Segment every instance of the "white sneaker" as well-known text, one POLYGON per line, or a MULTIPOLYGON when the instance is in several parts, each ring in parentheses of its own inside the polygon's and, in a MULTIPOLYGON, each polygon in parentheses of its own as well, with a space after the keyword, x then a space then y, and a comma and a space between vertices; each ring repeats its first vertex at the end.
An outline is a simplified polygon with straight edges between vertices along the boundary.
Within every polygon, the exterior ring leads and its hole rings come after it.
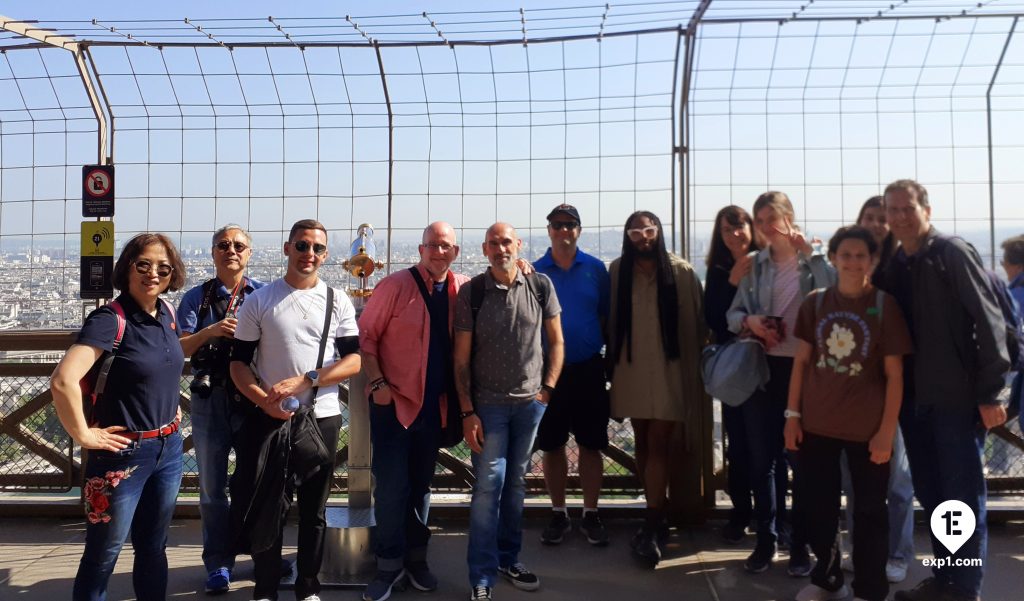
POLYGON ((854 572, 854 567, 852 557, 851 555, 844 555, 841 561, 841 570, 852 573, 854 572))
POLYGON ((318 595, 314 594, 308 596, 301 600, 304 601, 321 601, 320 597, 318 595))
POLYGON ((837 601, 847 599, 850 595, 850 589, 844 584, 838 591, 829 591, 823 588, 813 584, 809 584, 799 591, 795 597, 796 601, 837 601))
POLYGON ((899 583, 906 579, 908 568, 907 563, 903 560, 891 559, 887 561, 886 570, 886 576, 889 583, 899 583))

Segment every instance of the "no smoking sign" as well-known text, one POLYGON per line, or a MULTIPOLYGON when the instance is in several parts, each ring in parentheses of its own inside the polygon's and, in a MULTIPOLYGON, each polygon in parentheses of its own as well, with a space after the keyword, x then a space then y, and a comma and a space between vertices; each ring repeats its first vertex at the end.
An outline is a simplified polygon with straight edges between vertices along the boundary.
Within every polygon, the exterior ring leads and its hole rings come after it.
POLYGON ((114 213, 114 165, 84 165, 83 172, 82 217, 112 217, 114 213))

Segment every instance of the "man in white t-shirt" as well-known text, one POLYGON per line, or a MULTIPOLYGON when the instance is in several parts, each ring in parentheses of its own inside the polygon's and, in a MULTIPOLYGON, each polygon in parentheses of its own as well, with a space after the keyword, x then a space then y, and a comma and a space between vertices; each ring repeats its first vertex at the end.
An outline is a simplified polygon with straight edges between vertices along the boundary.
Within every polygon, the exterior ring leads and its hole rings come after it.
MULTIPOLYGON (((317 577, 321 566, 325 528, 325 507, 330 489, 335 456, 342 421, 338 384, 359 371, 358 334, 353 304, 342 291, 334 289, 332 306, 328 306, 328 286, 318 277, 318 270, 327 257, 327 235, 325 227, 316 220, 300 220, 293 225, 283 251, 288 260, 286 275, 250 295, 238 314, 230 374, 238 390, 254 405, 248 444, 239 444, 236 472, 232 484, 233 499, 236 485, 254 487, 253 482, 274 478, 275 457, 266 453, 267 439, 295 414, 281 409, 281 401, 293 395, 305 406, 314 401, 313 412, 331 459, 317 471, 293 487, 290 463, 284 497, 290 502, 292 487, 297 493, 299 511, 296 598, 303 601, 319 601, 320 584, 317 577), (330 321, 324 338, 327 311, 331 311, 330 321), (317 363, 323 345, 322 365, 317 363)), ((248 532, 255 568, 254 599, 276 600, 280 574, 281 538, 279 526, 275 542, 271 537, 268 549, 251 541, 255 532, 248 532)), ((255 503, 267 501, 254 499, 242 513, 252 513, 255 503)), ((252 515, 244 515, 244 524, 252 523, 252 515)))

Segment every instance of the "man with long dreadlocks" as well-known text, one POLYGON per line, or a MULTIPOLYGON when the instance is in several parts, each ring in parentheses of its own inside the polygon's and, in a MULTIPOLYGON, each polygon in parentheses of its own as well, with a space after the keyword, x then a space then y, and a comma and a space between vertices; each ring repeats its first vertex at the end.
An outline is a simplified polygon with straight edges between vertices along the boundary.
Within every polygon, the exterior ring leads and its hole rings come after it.
POLYGON ((687 444, 692 444, 699 429, 696 407, 705 399, 699 372, 700 351, 707 336, 703 313, 703 293, 701 285, 690 264, 666 250, 662 225, 659 217, 647 211, 637 211, 628 218, 624 229, 622 253, 610 266, 611 294, 609 363, 613 366, 610 413, 617 418, 630 418, 634 430, 638 471, 644 486, 647 505, 645 524, 632 539, 631 546, 639 558, 655 566, 661 557, 659 533, 664 531, 664 524, 670 443, 679 421, 685 423, 687 444))

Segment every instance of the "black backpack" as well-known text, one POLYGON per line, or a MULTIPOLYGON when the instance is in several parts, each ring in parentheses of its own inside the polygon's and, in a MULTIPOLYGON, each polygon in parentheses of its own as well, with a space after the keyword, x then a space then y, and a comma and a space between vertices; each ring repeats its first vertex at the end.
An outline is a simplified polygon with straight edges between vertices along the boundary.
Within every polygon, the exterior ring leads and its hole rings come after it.
MULTIPOLYGON (((1006 342, 1010 363, 1010 371, 1024 371, 1024 326, 1015 308, 1016 304, 1005 282, 996 274, 990 270, 984 269, 995 297, 994 299, 999 306, 1003 316, 1006 342)), ((949 277, 942 257, 946 245, 950 243, 952 236, 936 236, 927 252, 927 256, 950 288, 949 277)), ((981 263, 980 258, 975 248, 968 242, 964 241, 974 254, 976 259, 981 263)))

